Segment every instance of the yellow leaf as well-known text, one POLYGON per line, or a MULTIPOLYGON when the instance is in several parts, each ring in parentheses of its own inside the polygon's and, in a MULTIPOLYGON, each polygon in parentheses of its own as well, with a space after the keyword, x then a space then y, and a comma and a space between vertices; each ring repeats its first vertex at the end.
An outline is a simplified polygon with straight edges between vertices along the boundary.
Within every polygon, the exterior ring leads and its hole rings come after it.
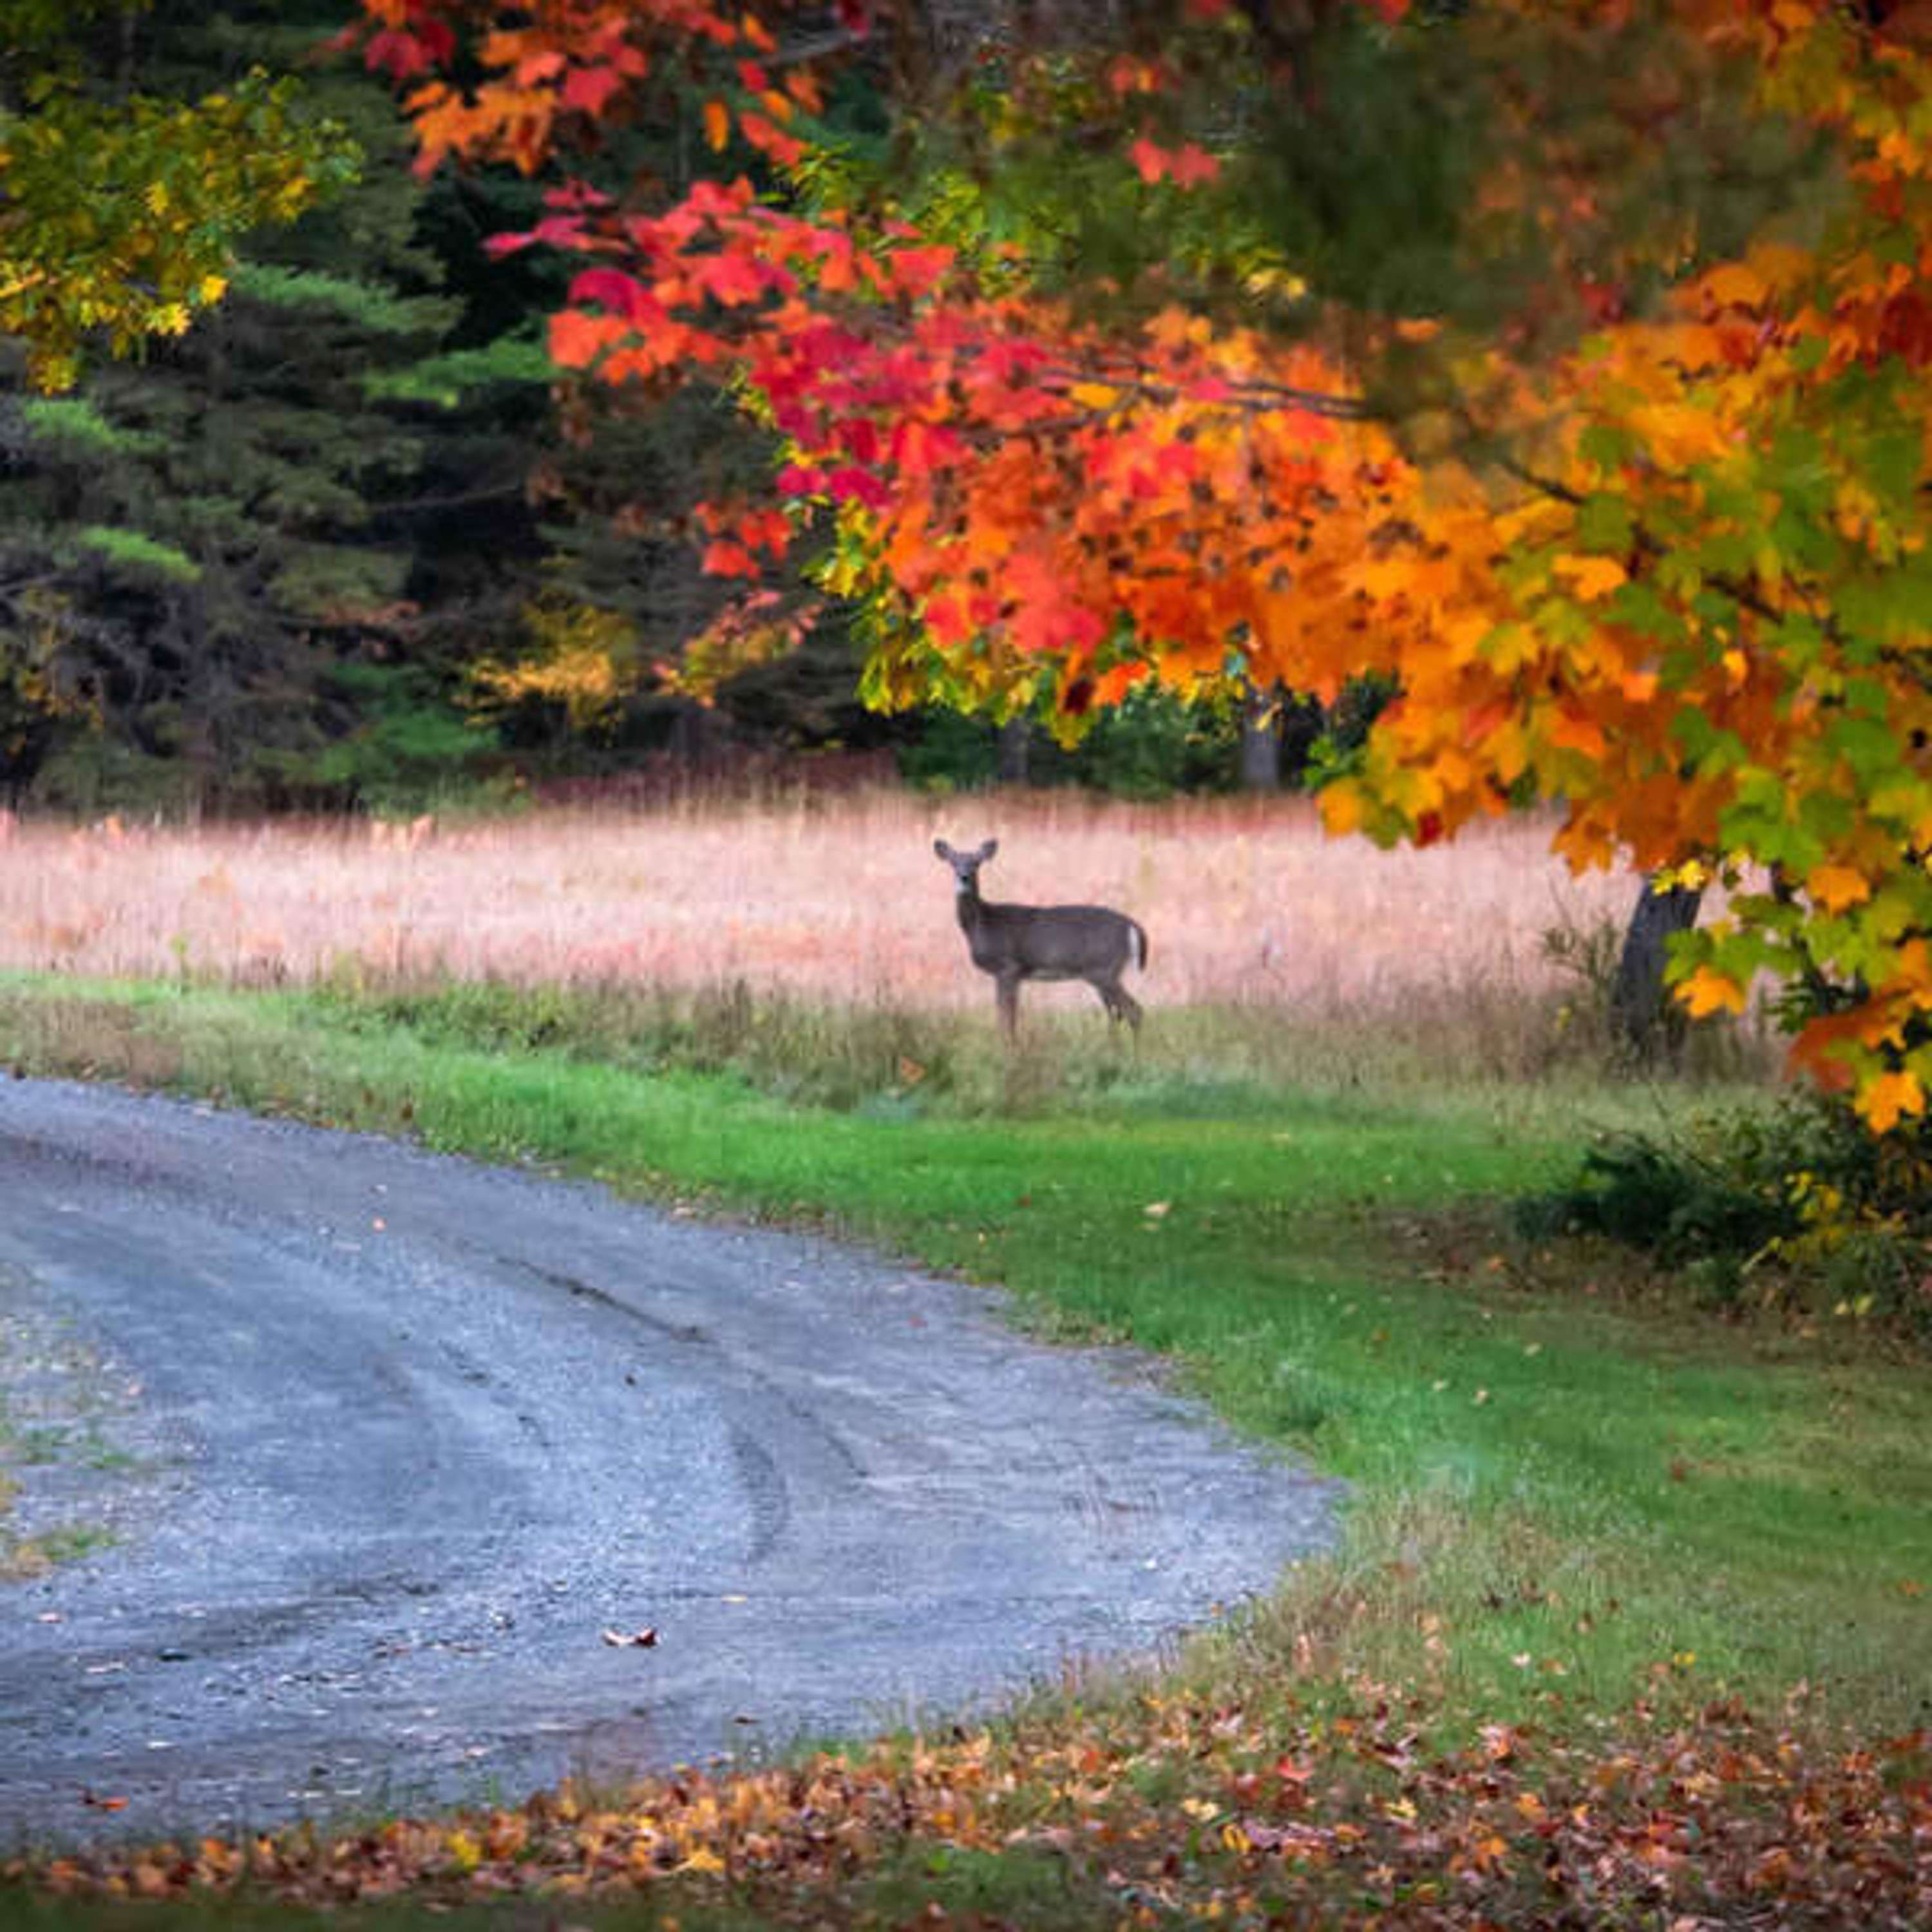
POLYGON ((1900 948, 1894 963, 1894 970, 1889 983, 1910 994, 1916 1004, 1922 1008, 1932 1003, 1932 951, 1924 940, 1912 940, 1900 948))
POLYGON ((1757 272, 1742 263, 1732 262, 1719 266, 1703 278, 1703 287, 1714 302, 1720 304, 1752 308, 1763 302, 1768 290, 1757 272))
POLYGON ((1306 293, 1308 285, 1304 278, 1282 267, 1270 266, 1254 269, 1245 277, 1244 286, 1249 292, 1258 296, 1278 295, 1288 300, 1298 300, 1306 293))
POLYGON ((1415 578, 1415 564, 1408 558, 1399 556, 1360 562, 1346 574, 1345 580, 1349 589, 1363 592, 1376 602, 1386 602, 1409 590, 1415 578))
POLYGON ((722 152, 728 141, 730 126, 729 111, 723 100, 715 98, 706 101, 703 111, 705 134, 708 144, 714 152, 722 152))
POLYGON ((1497 626, 1487 611, 1480 610, 1449 617, 1438 627, 1450 663, 1460 665, 1472 662, 1497 626))
POLYGON ((1925 1093, 1917 1076, 1908 1070, 1882 1073, 1860 1088, 1858 1107, 1876 1132, 1888 1132, 1904 1115, 1921 1115, 1926 1109, 1925 1093))
POLYGON ((1576 596, 1583 602, 1594 602, 1610 593, 1627 580, 1627 574, 1622 565, 1606 556, 1562 555, 1555 560, 1554 570, 1569 581, 1576 596))
POLYGON ((1827 863, 1815 868, 1807 877, 1806 886, 1809 895, 1828 911, 1834 914, 1870 898, 1870 884, 1862 874, 1848 866, 1827 863))
POLYGON ((1637 409, 1630 412, 1630 425, 1647 440, 1657 460, 1667 466, 1689 465, 1730 452, 1730 433, 1712 412, 1687 404, 1672 403, 1637 409))
POLYGON ((1814 272, 1815 260, 1810 251, 1787 243, 1762 242, 1752 247, 1747 258, 1750 268, 1761 277, 1768 290, 1778 293, 1793 288, 1814 272))
POLYGON ((1660 357, 1678 363, 1688 370, 1702 370, 1720 365, 1724 359, 1724 338, 1717 329, 1700 323, 1687 323, 1659 329, 1656 340, 1656 350, 1660 357))
POLYGON ((1318 803, 1324 827, 1331 836, 1342 836, 1360 828, 1364 819, 1364 801, 1358 788, 1344 780, 1325 787, 1320 794, 1318 803))
POLYGON ((1520 724, 1512 718, 1498 727, 1488 737, 1484 749, 1497 780, 1506 787, 1513 784, 1527 768, 1529 759, 1527 737, 1520 724))
POLYGON ((1700 965, 1678 988, 1678 997, 1694 1018, 1703 1018, 1721 1009, 1742 1014, 1746 1006, 1746 991, 1734 980, 1708 967, 1700 965))

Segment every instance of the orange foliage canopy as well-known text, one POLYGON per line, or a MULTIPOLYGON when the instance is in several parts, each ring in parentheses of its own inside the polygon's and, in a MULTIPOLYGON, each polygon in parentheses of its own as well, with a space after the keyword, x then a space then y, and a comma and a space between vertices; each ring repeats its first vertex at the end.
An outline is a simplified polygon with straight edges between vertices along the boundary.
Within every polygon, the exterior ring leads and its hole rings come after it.
MULTIPOLYGON (((1602 226, 1610 186, 1525 86, 1503 95, 1526 140, 1472 192, 1485 220, 1520 215, 1538 191, 1550 278, 1515 317, 1478 332, 1423 306, 1384 314, 1326 298, 1293 258, 1256 254, 1214 217, 1245 164, 1236 115, 1190 129, 1169 106, 1203 45, 1245 75, 1268 72, 1264 28, 1230 0, 1183 0, 1161 10, 1173 41, 1054 50, 1054 73, 1087 75, 1072 139, 1109 154, 1148 222, 1208 232, 1252 309, 1142 289, 1111 306, 1005 240, 890 200, 830 191, 814 68, 757 15, 690 0, 548 0, 514 9, 458 0, 368 0, 367 56, 407 84, 427 165, 452 154, 547 167, 564 142, 664 80, 702 103, 698 120, 722 177, 632 206, 566 184, 534 230, 498 246, 559 245, 587 257, 551 330, 557 363, 610 382, 728 382, 786 441, 782 505, 713 516, 713 567, 749 574, 828 506, 838 531, 828 581, 870 596, 880 622, 869 688, 886 703, 932 693, 1006 708, 1049 694, 1067 730, 1150 678, 1185 691, 1233 674, 1327 698, 1366 672, 1391 678, 1400 694, 1323 796, 1330 826, 1427 842, 1534 794, 1562 802, 1559 844, 1576 863, 1632 862, 1733 887, 1722 919, 1684 941, 1676 970, 1693 1012, 1740 1008, 1760 973, 1797 992, 1798 1054, 1883 1130, 1925 1111, 1932 1071, 1932 556, 1927 549, 1932 350, 1932 10, 1800 0, 1490 0, 1468 16, 1590 54, 1607 74, 1634 15, 1676 54, 1656 70, 1742 74, 1753 115, 1827 157, 1804 191, 1721 256, 1696 232, 1639 231, 1593 256, 1574 238, 1602 226), (1564 335, 1538 313, 1543 297, 1580 308, 1591 326, 1564 335), (464 88, 442 76, 460 53, 483 77, 464 88)), ((1668 82, 1626 87, 1608 110, 1636 148, 1682 108, 1668 82)), ((1390 49, 1451 30, 1393 0, 1326 0, 1312 15, 1358 7, 1390 49)), ((874 10, 848 0, 835 42, 862 40, 874 10)), ((1006 50, 1015 100, 1026 98, 1024 50, 1006 50)))

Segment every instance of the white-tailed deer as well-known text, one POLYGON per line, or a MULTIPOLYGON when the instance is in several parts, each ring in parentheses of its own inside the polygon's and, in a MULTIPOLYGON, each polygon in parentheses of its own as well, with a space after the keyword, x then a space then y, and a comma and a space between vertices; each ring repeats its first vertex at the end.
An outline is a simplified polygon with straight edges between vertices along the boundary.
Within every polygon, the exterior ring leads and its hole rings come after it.
POLYGON ((1018 988, 1024 980, 1082 980, 1095 988, 1112 1022, 1124 1018, 1138 1031, 1142 1010, 1120 985, 1120 974, 1130 965, 1144 970, 1148 958, 1147 934, 1136 920, 1111 909, 1092 905, 1031 906, 987 903, 980 896, 977 873, 998 851, 998 840, 988 839, 974 853, 959 853, 943 840, 934 841, 934 850, 956 875, 957 915, 975 965, 994 977, 1000 1023, 1010 1039, 1016 1030, 1018 988))

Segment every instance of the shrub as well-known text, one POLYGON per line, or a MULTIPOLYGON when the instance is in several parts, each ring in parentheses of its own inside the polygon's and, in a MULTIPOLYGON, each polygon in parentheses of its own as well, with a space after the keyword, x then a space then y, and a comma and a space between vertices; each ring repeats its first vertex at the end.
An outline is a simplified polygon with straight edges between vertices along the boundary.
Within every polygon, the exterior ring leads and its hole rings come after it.
POLYGON ((1518 1226, 1532 1236, 1565 1232, 1596 1234, 1653 1252, 1702 1300, 1730 1304, 1746 1298, 1833 1316, 1880 1318, 1932 1334, 1932 1130, 1874 1136, 1842 1100, 1806 1091, 1771 1108, 1706 1117, 1678 1136, 1616 1136, 1588 1152, 1576 1184, 1519 1204, 1518 1226))

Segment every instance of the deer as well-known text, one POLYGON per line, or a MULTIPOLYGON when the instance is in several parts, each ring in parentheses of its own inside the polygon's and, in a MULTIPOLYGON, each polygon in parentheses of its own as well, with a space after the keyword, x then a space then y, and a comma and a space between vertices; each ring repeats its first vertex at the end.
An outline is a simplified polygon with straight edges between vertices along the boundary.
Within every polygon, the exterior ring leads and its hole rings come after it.
POLYGON ((991 838, 970 854, 957 851, 943 839, 934 840, 934 851, 954 873, 957 917, 975 965, 994 978, 999 1022, 1009 1042, 1016 1037, 1018 989, 1024 980, 1083 980, 1094 988, 1113 1024, 1124 1018, 1138 1034, 1143 1010, 1120 985, 1120 975, 1130 965, 1144 971, 1149 956, 1146 932, 1137 921, 1112 909, 1093 905, 1034 906, 988 903, 979 894, 978 874, 998 850, 998 840, 991 838))

